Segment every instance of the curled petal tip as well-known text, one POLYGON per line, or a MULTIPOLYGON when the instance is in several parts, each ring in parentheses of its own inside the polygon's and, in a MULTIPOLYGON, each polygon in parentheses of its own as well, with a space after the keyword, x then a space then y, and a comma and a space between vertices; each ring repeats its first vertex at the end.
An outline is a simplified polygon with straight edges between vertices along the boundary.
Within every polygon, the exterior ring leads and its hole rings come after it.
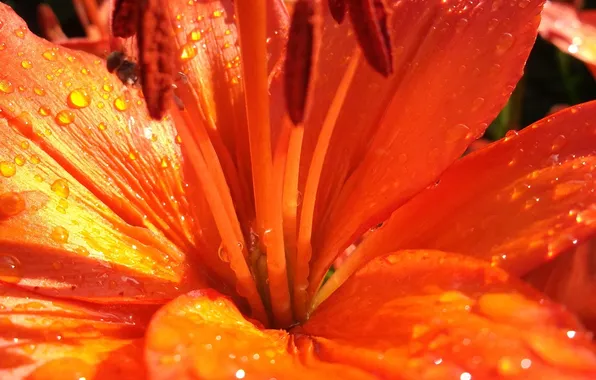
POLYGON ((382 75, 387 77, 392 74, 393 68, 393 63, 391 47, 391 40, 388 28, 388 12, 384 0, 347 0, 349 11, 356 35, 365 57, 371 66, 382 75))

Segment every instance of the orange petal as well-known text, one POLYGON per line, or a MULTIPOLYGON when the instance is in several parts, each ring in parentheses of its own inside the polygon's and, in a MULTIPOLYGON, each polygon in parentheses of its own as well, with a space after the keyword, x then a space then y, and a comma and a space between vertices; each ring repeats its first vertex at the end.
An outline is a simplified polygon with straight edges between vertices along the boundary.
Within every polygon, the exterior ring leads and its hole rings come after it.
POLYGON ((590 335, 562 308, 543 298, 528 286, 511 277, 504 271, 472 258, 436 251, 401 251, 374 260, 352 277, 317 309, 307 322, 292 333, 313 335, 314 349, 320 359, 331 362, 344 363, 372 372, 383 378, 482 379, 511 377, 523 379, 560 378, 586 379, 596 377, 596 355, 590 335))
POLYGON ((588 64, 591 70, 596 70, 596 26, 594 13, 590 12, 581 12, 580 14, 574 6, 557 2, 548 1, 545 5, 539 29, 539 32, 542 37, 552 43, 564 52, 577 58, 588 64))
POLYGON ((0 283, 0 377, 4 379, 52 379, 59 378, 90 379, 137 378, 143 374, 142 359, 142 338, 147 316, 142 314, 150 310, 132 310, 109 308, 91 308, 87 305, 63 302, 45 298, 4 285, 0 283))
POLYGON ((8 125, 5 120, 0 121, 0 279, 55 296, 80 298, 101 302, 112 302, 113 298, 129 300, 144 300, 152 302, 161 302, 172 298, 186 286, 189 269, 187 260, 183 253, 160 235, 144 228, 128 225, 37 145, 8 125))
POLYGON ((181 296, 158 311, 151 322, 146 337, 145 357, 149 377, 153 379, 185 379, 204 378, 208 379, 245 378, 256 378, 301 379, 307 378, 346 379, 370 378, 360 371, 352 369, 347 366, 322 363, 317 359, 311 344, 305 337, 293 336, 281 330, 267 330, 245 319, 230 300, 211 290, 200 290, 181 296))
MULTIPOLYGON (((390 213, 430 183, 463 152, 474 139, 480 136, 506 101, 520 77, 526 59, 535 39, 542 0, 523 1, 520 7, 517 2, 462 1, 441 2, 394 2, 391 31, 395 61, 394 74, 386 85, 370 87, 367 74, 353 89, 354 95, 346 100, 329 152, 323 177, 328 173, 334 182, 321 186, 323 194, 328 191, 322 186, 334 186, 333 197, 321 198, 320 204, 326 217, 317 222, 311 283, 311 290, 315 290, 336 255, 367 229, 388 217, 390 213), (352 131, 360 122, 363 116, 367 121, 361 133, 352 131), (363 94, 370 94, 368 103, 362 104, 363 94), (370 122, 375 127, 365 127, 370 122)), ((335 66, 321 69, 323 77, 327 71, 336 70, 335 66)))
POLYGON ((209 216, 193 215, 198 208, 193 206, 205 201, 199 191, 193 195, 193 204, 188 200, 185 182, 190 182, 190 191, 197 187, 191 178, 184 177, 180 147, 176 140, 176 129, 170 120, 155 123, 148 116, 138 90, 125 87, 115 76, 106 71, 105 62, 87 54, 58 47, 35 36, 26 29, 25 24, 7 6, 0 6, 0 18, 4 21, 0 34, 4 43, 0 52, 0 108, 2 115, 34 145, 38 146, 59 163, 75 178, 128 223, 161 232, 178 246, 192 248, 204 244, 199 233, 203 216, 209 228, 209 216))
POLYGON ((444 173, 437 185, 426 190, 394 213, 386 223, 367 238, 352 257, 357 261, 366 261, 375 256, 397 249, 437 249, 456 252, 481 258, 517 274, 523 274, 596 233, 596 178, 592 177, 596 166, 596 102, 592 102, 565 110, 489 146, 465 157, 444 173))

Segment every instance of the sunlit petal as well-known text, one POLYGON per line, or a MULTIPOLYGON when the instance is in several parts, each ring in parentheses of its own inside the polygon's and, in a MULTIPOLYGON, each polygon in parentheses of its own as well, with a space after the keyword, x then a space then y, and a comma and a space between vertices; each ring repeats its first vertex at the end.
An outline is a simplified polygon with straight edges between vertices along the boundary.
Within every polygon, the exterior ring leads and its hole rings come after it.
POLYGON ((89 379, 129 378, 140 376, 144 370, 142 366, 142 335, 148 310, 138 310, 131 314, 131 310, 112 308, 95 309, 83 304, 67 303, 41 297, 0 284, 0 377, 7 379, 21 378, 40 379, 60 378, 89 379))
POLYGON ((454 251, 484 259, 517 274, 523 274, 596 233, 596 179, 593 174, 596 168, 596 101, 560 112, 537 123, 517 134, 512 134, 488 147, 467 156, 446 171, 436 186, 427 189, 394 213, 387 223, 370 235, 351 259, 364 262, 374 256, 397 249, 424 248, 454 251))
POLYGON ((346 363, 372 372, 385 378, 432 379, 516 378, 524 379, 559 378, 589 379, 596 374, 596 357, 589 334, 561 307, 543 298, 530 287, 511 277, 504 271, 472 258, 436 251, 401 251, 374 260, 356 274, 318 308, 307 322, 292 332, 313 335, 315 351, 320 358, 331 362, 346 363))
POLYGON ((151 322, 146 339, 145 358, 150 379, 192 379, 196 378, 219 379, 267 378, 290 379, 318 378, 335 379, 365 379, 372 378, 361 371, 342 365, 327 364, 317 359, 311 342, 303 337, 294 337, 281 330, 267 330, 245 319, 230 300, 211 290, 193 292, 175 299, 159 311, 151 322))

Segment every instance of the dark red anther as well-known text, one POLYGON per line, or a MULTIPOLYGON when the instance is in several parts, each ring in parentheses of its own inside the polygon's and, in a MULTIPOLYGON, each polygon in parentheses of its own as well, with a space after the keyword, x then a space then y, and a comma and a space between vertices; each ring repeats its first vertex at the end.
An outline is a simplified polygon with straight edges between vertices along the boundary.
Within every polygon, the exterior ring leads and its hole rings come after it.
POLYGON ((356 35, 365 57, 369 63, 376 71, 385 76, 389 76, 393 70, 393 66, 390 35, 388 29, 388 12, 383 0, 347 0, 349 12, 356 35))
POLYGON ((176 55, 176 46, 168 17, 166 6, 159 0, 144 0, 138 25, 137 37, 141 84, 150 116, 155 119, 161 119, 167 110, 173 95, 172 83, 177 71, 174 59, 176 55))
POLYGON ((328 3, 331 15, 338 24, 341 24, 344 20, 347 8, 346 0, 328 0, 328 3))
POLYGON ((137 26, 141 11, 141 2, 138 0, 114 0, 114 6, 112 16, 111 30, 114 37, 126 38, 134 36, 137 31, 137 26))
POLYGON ((295 5, 290 27, 285 64, 285 93, 289 117, 296 126, 304 120, 309 85, 311 81, 312 71, 315 61, 315 22, 314 24, 315 11, 314 0, 299 0, 295 5))

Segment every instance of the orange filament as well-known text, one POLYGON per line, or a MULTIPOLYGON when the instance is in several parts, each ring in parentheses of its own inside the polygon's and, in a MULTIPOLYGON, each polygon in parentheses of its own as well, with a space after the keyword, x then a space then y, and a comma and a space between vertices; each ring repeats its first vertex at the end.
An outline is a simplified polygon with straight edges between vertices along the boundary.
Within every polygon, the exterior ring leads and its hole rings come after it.
MULTIPOLYGON (((347 69, 341 81, 322 126, 313 155, 306 182, 300 220, 297 247, 297 259, 294 280, 294 305, 296 316, 299 321, 304 321, 306 317, 308 298, 307 294, 309 270, 309 263, 312 253, 311 243, 316 196, 326 155, 336 122, 357 68, 360 56, 359 50, 356 50, 351 58, 347 69)), ((320 284, 321 279, 316 279, 316 289, 320 284)))
MULTIPOLYGON (((246 298, 251 308, 253 317, 267 324, 268 317, 255 283, 246 261, 246 247, 234 209, 230 191, 227 185, 220 165, 210 140, 203 126, 199 123, 193 123, 193 120, 202 120, 195 115, 190 115, 188 111, 173 110, 172 114, 175 120, 178 131, 184 143, 184 148, 189 157, 189 161, 204 190, 206 199, 213 215, 215 223, 222 239, 222 245, 226 252, 226 260, 236 275, 238 292, 246 298)), ((190 101, 189 105, 196 104, 190 101)), ((197 111, 191 107, 191 111, 197 111)))
MULTIPOLYGON (((250 152, 252 169, 257 231, 261 239, 267 234, 273 236, 272 250, 281 249, 281 252, 267 252, 275 257, 268 261, 268 268, 272 269, 268 276, 279 276, 284 271, 280 268, 285 266, 285 251, 276 234, 281 234, 281 224, 274 214, 281 206, 269 211, 272 195, 272 164, 269 106, 269 91, 268 84, 266 31, 267 21, 266 0, 255 1, 236 1, 235 3, 242 57, 242 62, 249 137, 250 152)), ((286 281, 286 286, 274 286, 270 288, 272 300, 275 300, 273 310, 276 324, 280 325, 283 321, 292 320, 291 309, 284 305, 289 304, 289 292, 286 276, 283 280, 279 279, 272 280, 279 283, 286 281)))
POLYGON ((297 260, 296 255, 297 227, 297 213, 300 200, 300 195, 298 191, 300 160, 304 130, 301 126, 299 127, 290 128, 290 122, 287 118, 285 121, 285 128, 289 129, 290 133, 286 161, 284 182, 283 187, 283 205, 282 212, 283 216, 284 238, 286 245, 286 253, 290 287, 293 288, 293 277, 297 260))

